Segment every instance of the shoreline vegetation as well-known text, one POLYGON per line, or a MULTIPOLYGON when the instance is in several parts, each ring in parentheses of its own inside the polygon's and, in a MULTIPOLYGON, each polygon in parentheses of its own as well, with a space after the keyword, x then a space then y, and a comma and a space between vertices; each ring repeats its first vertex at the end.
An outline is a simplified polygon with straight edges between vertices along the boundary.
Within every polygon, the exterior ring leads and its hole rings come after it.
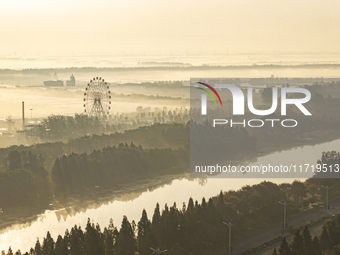
MULTIPOLYGON (((7 213, 2 215, 2 220, 0 224, 0 230, 9 227, 14 224, 22 224, 35 219, 46 210, 58 210, 70 206, 79 206, 79 197, 71 194, 69 198, 59 198, 59 200, 54 198, 50 201, 52 205, 47 206, 46 203, 39 203, 31 207, 24 206, 10 207, 6 209, 7 213), (78 203, 74 202, 78 201, 78 203)), ((329 142, 340 139, 340 135, 337 131, 332 133, 314 138, 316 139, 302 141, 298 142, 292 146, 285 146, 274 150, 270 149, 261 151, 257 157, 265 156, 270 154, 293 149, 298 147, 311 146, 329 142)), ((166 179, 159 184, 161 185, 170 182, 173 180, 181 178, 190 178, 187 172, 188 167, 183 167, 179 172, 179 174, 168 174, 160 176, 156 175, 149 178, 144 178, 140 180, 141 186, 136 183, 137 187, 133 190, 138 190, 142 187, 145 191, 151 187, 157 178, 166 179)), ((98 189, 92 189, 92 191, 80 197, 93 199, 93 197, 97 197, 98 189)), ((98 191, 103 192, 113 193, 112 197, 118 194, 113 191, 118 188, 121 190, 121 186, 115 186, 108 189, 98 191)), ((251 157, 247 158, 246 157, 234 162, 235 164, 239 164, 255 159, 252 155, 251 157)), ((127 186, 135 185, 135 183, 126 183, 127 186)), ((122 193, 126 192, 123 187, 122 193)))
MULTIPOLYGON (((47 252, 47 254, 66 255, 88 254, 98 255, 133 254, 137 251, 139 255, 150 254, 148 247, 158 247, 162 249, 167 249, 169 254, 204 254, 212 249, 217 249, 225 246, 225 236, 227 236, 227 229, 221 222, 238 222, 238 226, 233 229, 233 236, 238 240, 243 240, 260 232, 274 224, 279 224, 282 220, 282 207, 276 201, 287 201, 291 204, 287 209, 287 213, 293 217, 300 212, 322 204, 325 198, 325 191, 321 188, 321 184, 336 187, 332 190, 331 199, 340 195, 339 179, 319 179, 311 178, 303 182, 295 181, 291 184, 285 183, 279 185, 266 181, 251 186, 247 185, 236 191, 231 190, 226 192, 221 191, 219 195, 208 199, 203 198, 201 202, 194 201, 190 198, 187 204, 170 206, 166 205, 162 211, 157 203, 153 216, 149 218, 144 209, 139 223, 129 221, 124 215, 121 227, 116 227, 111 219, 109 226, 102 231, 99 225, 94 223, 89 219, 84 231, 79 225, 66 231, 64 236, 59 236, 55 241, 48 232, 46 238, 37 241, 36 245, 30 250, 30 254, 45 254, 39 252, 47 252)), ((330 165, 340 163, 340 153, 329 152, 323 153, 320 163, 330 165)))
MULTIPOLYGON (((51 200, 52 206, 48 206, 44 203, 39 203, 34 205, 34 207, 20 206, 15 207, 6 209, 7 213, 2 215, 2 219, 6 220, 0 224, 0 229, 3 229, 19 222, 19 224, 27 222, 27 220, 34 220, 42 213, 46 210, 58 210, 72 205, 77 207, 78 203, 71 203, 80 200, 78 196, 69 195, 71 197, 62 199, 60 201, 55 199, 51 200), (12 220, 3 217, 7 214, 11 215, 12 220), (25 213, 21 214, 23 210, 25 213), (21 220, 17 219, 21 217, 21 220)), ((340 139, 340 134, 336 132, 324 136, 318 137, 313 140, 303 141, 298 142, 291 147, 289 146, 280 147, 279 149, 275 150, 267 149, 269 150, 262 150, 258 155, 258 157, 265 156, 270 154, 305 146, 312 146, 316 145, 330 142, 335 140, 340 139)), ((137 185, 136 190, 140 189, 138 183, 142 183, 141 186, 147 189, 154 183, 156 179, 160 178, 161 179, 165 178, 166 183, 179 178, 190 178, 187 172, 189 167, 184 167, 178 170, 179 174, 168 174, 160 176, 156 175, 149 178, 139 180, 137 183, 127 183, 123 185, 137 185)), ((256 159, 253 157, 246 157, 234 162, 236 164, 241 164, 250 160, 250 161, 256 159)), ((93 199, 93 197, 98 198, 96 194, 97 194, 96 189, 92 189, 93 193, 89 193, 83 196, 83 198, 89 196, 88 198, 93 199)), ((101 190, 109 192, 117 188, 121 189, 121 186, 116 186, 109 189, 101 190)), ((123 187, 123 193, 125 192, 123 187)))
MULTIPOLYGON (((320 235, 312 236, 307 226, 302 229, 300 228, 296 229, 294 236, 292 236, 293 241, 289 243, 288 237, 283 237, 279 247, 273 249, 272 255, 284 254, 291 255, 295 254, 318 255, 328 254, 331 255, 336 255, 340 254, 340 214, 334 215, 323 218, 324 223, 322 226, 322 231, 320 235)), ((249 254, 250 253, 245 253, 241 255, 249 254)))
MULTIPOLYGON (((153 141, 152 137, 158 137, 156 148, 167 148, 170 144, 170 147, 175 148, 181 147, 185 137, 189 135, 189 125, 177 124, 155 124, 150 127, 142 127, 137 130, 130 130, 123 133, 117 133, 109 135, 86 137, 86 144, 90 145, 88 150, 84 145, 81 137, 73 140, 66 144, 58 142, 55 145, 58 145, 55 154, 45 146, 54 148, 55 143, 51 143, 31 146, 27 147, 23 146, 18 147, 16 146, 9 148, 0 150, 4 156, 11 151, 31 151, 38 154, 46 152, 50 155, 56 155, 65 154, 65 150, 61 149, 60 145, 67 146, 72 144, 69 151, 76 151, 77 143, 81 146, 83 150, 90 152, 90 147, 95 149, 119 143, 132 140, 132 137, 143 137, 143 141, 150 141, 144 144, 148 148, 152 148, 156 145, 149 143, 153 141), (177 139, 170 139, 172 135, 166 137, 166 134, 172 134, 176 133, 177 139), (137 131, 140 132, 140 130, 145 131, 143 136, 138 135, 137 131), (104 145, 99 141, 105 141, 104 145), (169 130, 166 132, 163 130, 169 130)), ((61 197, 55 200, 54 195, 51 198, 44 201, 39 199, 29 206, 20 204, 20 206, 9 206, 1 216, 6 219, 6 211, 11 214, 12 221, 1 222, 0 228, 7 227, 12 223, 17 222, 17 217, 27 219, 32 219, 42 213, 47 209, 53 209, 48 203, 59 201, 58 209, 64 204, 68 204, 67 196, 61 197), (22 211, 26 212, 23 215, 22 211)), ((284 150, 294 149, 293 148, 323 143, 338 139, 340 138, 340 134, 335 131, 323 131, 314 136, 310 139, 301 139, 277 148, 270 147, 261 149, 252 154, 244 154, 234 162, 239 163, 257 158, 257 157, 266 155, 284 150)), ((151 178, 161 176, 156 173, 151 176, 144 178, 140 177, 142 181, 151 178)), ((99 189, 91 188, 82 196, 86 199, 86 193, 90 193, 99 189)), ((187 172, 188 167, 182 167, 178 172, 184 173, 187 172)), ((100 184, 99 191, 105 190, 100 184)), ((163 174, 167 175, 173 173, 171 171, 163 174)), ((51 194, 51 189, 47 188, 49 194, 51 194)), ((143 144, 141 140, 139 144, 143 144)), ((126 143, 124 146, 128 146, 126 143)), ((71 153, 65 155, 71 155, 71 153)))
POLYGON ((94 190, 93 192, 82 195, 78 194, 70 195, 67 199, 59 198, 59 200, 53 198, 50 202, 50 204, 47 208, 45 203, 39 207, 33 208, 25 206, 19 206, 15 208, 7 208, 6 213, 1 215, 0 230, 8 228, 15 224, 16 225, 23 225, 28 226, 47 210, 56 212, 60 211, 60 217, 65 219, 69 216, 67 209, 72 207, 72 212, 77 213, 87 210, 88 208, 95 209, 101 206, 101 205, 110 203, 114 200, 121 201, 127 201, 139 197, 142 193, 170 184, 175 180, 186 179, 190 177, 187 173, 183 173, 188 169, 186 168, 181 170, 179 174, 170 174, 143 179, 133 183, 127 183, 123 185, 118 185, 106 190, 94 190), (128 194, 127 200, 124 197, 128 194), (67 213, 63 215, 62 211, 67 213))
MULTIPOLYGON (((44 202, 36 204, 32 207, 19 205, 21 206, 7 208, 5 213, 2 214, 0 225, 0 229, 4 229, 14 224, 22 224, 36 220, 40 214, 41 214, 46 210, 59 210, 66 207, 73 206, 80 206, 84 203, 79 201, 84 199, 96 197, 99 201, 99 207, 103 202, 100 196, 98 198, 98 193, 104 192, 108 192, 112 194, 111 197, 116 196, 114 189, 118 188, 121 190, 121 185, 104 190, 91 189, 93 193, 89 192, 83 195, 77 194, 68 196, 68 198, 64 197, 59 197, 59 199, 54 198, 49 201, 52 205, 48 205, 44 202)), ((149 178, 143 178, 138 181, 145 190, 149 190, 150 185, 154 186, 155 179, 162 179, 159 185, 163 185, 176 179, 181 178, 191 178, 186 174, 188 167, 183 167, 177 174, 171 173, 159 176, 159 175, 152 176, 149 178)), ((335 132, 328 136, 324 137, 318 137, 314 140, 309 140, 302 143, 295 144, 293 147, 287 147, 281 148, 275 151, 263 151, 257 156, 262 156, 281 151, 293 149, 297 147, 310 146, 329 142, 340 138, 339 134, 335 132)), ((132 190, 138 190, 142 187, 135 187, 135 183, 126 183, 127 187, 132 185, 136 188, 132 190)), ((118 194, 123 194, 127 191, 123 189, 118 194)), ((242 159, 236 162, 240 163, 246 159, 242 159)), ((109 198, 110 202, 111 198, 109 198)))

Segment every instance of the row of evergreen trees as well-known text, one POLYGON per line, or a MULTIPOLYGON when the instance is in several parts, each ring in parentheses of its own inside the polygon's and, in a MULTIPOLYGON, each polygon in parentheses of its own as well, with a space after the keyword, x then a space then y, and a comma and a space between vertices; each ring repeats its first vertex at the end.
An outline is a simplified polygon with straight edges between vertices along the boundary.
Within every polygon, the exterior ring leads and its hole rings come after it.
MULTIPOLYGON (((152 219, 149 219, 145 210, 143 210, 141 218, 137 225, 134 221, 130 222, 124 215, 120 229, 116 228, 111 219, 109 226, 102 231, 99 225, 95 225, 89 218, 85 230, 75 225, 70 231, 66 230, 64 236, 59 235, 55 241, 48 232, 46 237, 41 242, 37 240, 36 244, 24 255, 133 255, 137 252, 141 255, 148 255, 153 253, 150 248, 151 247, 164 249, 166 247, 169 255, 174 254, 204 254, 205 250, 215 244, 221 245, 225 240, 226 229, 221 223, 223 211, 223 196, 217 201, 210 199, 208 203, 203 199, 201 204, 190 199, 187 208, 185 204, 181 208, 177 208, 176 203, 169 208, 166 204, 162 213, 157 203, 152 219)), ((11 248, 7 251, 7 255, 13 255, 11 248)), ((22 254, 19 250, 15 254, 22 254)))
POLYGON ((44 204, 44 206, 48 205, 50 192, 48 173, 43 166, 44 160, 41 156, 38 156, 30 151, 17 151, 15 150, 10 152, 3 162, 6 166, 6 171, 0 171, 0 204, 2 208, 21 205, 29 205, 44 204))
POLYGON ((70 194, 83 192, 96 186, 103 188, 111 188, 115 186, 151 177, 157 175, 167 174, 180 171, 184 167, 188 167, 189 150, 180 148, 176 150, 170 149, 143 149, 142 146, 135 146, 132 142, 131 145, 121 144, 117 147, 106 147, 102 150, 94 150, 89 156, 85 153, 79 155, 74 153, 67 156, 65 155, 57 159, 51 173, 55 194, 70 194))
MULTIPOLYGON (((288 214, 292 215, 313 203, 324 200, 324 192, 319 185, 335 186, 330 195, 331 197, 339 194, 339 179, 315 179, 311 178, 304 183, 296 181, 291 184, 285 183, 279 185, 269 182, 264 182, 251 186, 246 186, 237 191, 229 191, 209 200, 207 204, 204 198, 201 204, 190 199, 187 207, 177 208, 175 204, 171 208, 165 207, 164 211, 160 214, 159 205, 151 221, 151 234, 147 238, 153 246, 163 247, 175 251, 179 254, 187 254, 191 252, 195 255, 212 247, 218 247, 224 244, 227 228, 220 222, 225 221, 237 222, 238 226, 234 231, 234 237, 241 240, 266 228, 281 221, 282 207, 276 201, 289 201, 288 214)), ((79 188, 79 190, 96 185, 100 182, 111 186, 117 177, 123 183, 126 177, 130 181, 137 175, 159 174, 159 170, 166 171, 170 169, 164 169, 164 164, 170 167, 179 165, 186 162, 188 149, 174 150, 169 149, 161 150, 154 149, 146 150, 139 146, 122 144, 117 147, 109 147, 99 151, 95 151, 89 155, 81 155, 73 154, 59 159, 59 167, 56 171, 53 180, 59 190, 73 192, 79 188), (99 176, 106 176, 107 180, 95 179, 99 176), (101 174, 93 173, 93 169, 101 171, 101 174), (113 167, 117 164, 118 168, 113 167), (122 172, 120 169, 127 170, 122 172)), ((32 175, 47 176, 43 167, 41 158, 29 152, 12 151, 6 161, 8 169, 6 173, 23 168, 31 171, 32 175)), ((28 195, 32 193, 36 198, 48 194, 39 184, 47 184, 47 181, 40 181, 30 186, 19 184, 7 188, 5 181, 0 187, 4 186, 8 189, 2 193, 18 188, 18 194, 28 195)), ((339 160, 339 153, 329 152, 323 154, 320 163, 333 164, 339 160)), ((141 244, 136 241, 138 250, 141 244)))
POLYGON ((64 237, 59 236, 55 242, 49 235, 41 242, 27 254, 42 255, 76 255, 80 254, 117 255, 131 255, 137 252, 141 255, 151 253, 150 247, 167 249, 169 254, 205 254, 214 247, 221 247, 225 245, 225 241, 229 231, 222 222, 237 222, 237 226, 233 230, 233 239, 238 240, 243 240, 281 221, 282 206, 276 202, 287 198, 291 203, 289 210, 289 215, 298 212, 300 207, 304 206, 306 199, 309 195, 308 188, 305 183, 295 182, 291 184, 283 184, 279 185, 269 182, 263 182, 256 185, 244 187, 238 191, 221 192, 217 197, 211 198, 207 201, 203 198, 201 203, 190 198, 188 203, 178 208, 176 204, 170 207, 166 206, 162 212, 158 204, 150 221, 144 210, 140 221, 136 224, 124 217, 120 229, 114 227, 112 221, 107 228, 101 231, 99 226, 95 226, 89 221, 84 232, 80 227, 75 226, 70 232, 66 231, 64 237))
POLYGON ((103 134, 97 135, 95 134, 83 136, 71 139, 66 143, 59 142, 35 144, 30 146, 26 146, 22 145, 5 148, 0 148, 0 161, 3 161, 7 156, 10 151, 17 150, 19 151, 28 150, 38 155, 42 155, 45 160, 45 167, 49 172, 53 166, 56 159, 57 158, 64 154, 79 153, 90 153, 94 150, 101 149, 108 146, 117 146, 121 143, 132 143, 137 144, 147 148, 170 148, 168 147, 176 148, 189 143, 189 137, 190 124, 157 124, 159 123, 148 126, 144 126, 131 130, 127 130, 122 133, 103 134))
POLYGON ((273 255, 322 255, 319 239, 315 236, 313 240, 312 237, 307 227, 305 227, 303 231, 302 235, 301 235, 299 230, 297 230, 294 236, 293 242, 289 245, 287 241, 286 237, 282 240, 279 248, 278 249, 278 253, 276 248, 274 248, 273 255))
POLYGON ((340 255, 340 215, 332 219, 325 222, 323 226, 321 235, 319 237, 315 236, 313 240, 307 226, 303 231, 302 236, 298 229, 294 236, 293 241, 290 245, 285 238, 283 239, 278 250, 274 249, 273 255, 319 255, 323 254, 336 255, 340 255))
POLYGON ((51 115, 44 119, 38 127, 34 130, 42 141, 63 141, 79 137, 90 134, 96 134, 122 132, 126 130, 136 129, 141 126, 150 126, 153 120, 154 124, 167 122, 167 123, 172 124, 187 123, 190 119, 188 110, 186 108, 182 113, 182 108, 181 111, 177 113, 170 110, 169 112, 163 111, 135 114, 128 115, 124 114, 110 115, 107 123, 103 122, 97 117, 93 117, 83 114, 75 114, 75 116, 51 115))

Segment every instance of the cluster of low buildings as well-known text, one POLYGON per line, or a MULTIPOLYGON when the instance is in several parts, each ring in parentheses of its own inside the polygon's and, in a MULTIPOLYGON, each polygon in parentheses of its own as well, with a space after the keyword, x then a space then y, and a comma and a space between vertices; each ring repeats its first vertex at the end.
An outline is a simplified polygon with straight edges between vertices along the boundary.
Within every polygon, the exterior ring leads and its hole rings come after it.
MULTIPOLYGON (((57 79, 55 80, 44 81, 44 86, 49 87, 63 87, 64 85, 64 81, 57 79)), ((71 75, 69 80, 66 80, 65 85, 68 86, 75 86, 75 78, 72 73, 72 75, 71 75)))

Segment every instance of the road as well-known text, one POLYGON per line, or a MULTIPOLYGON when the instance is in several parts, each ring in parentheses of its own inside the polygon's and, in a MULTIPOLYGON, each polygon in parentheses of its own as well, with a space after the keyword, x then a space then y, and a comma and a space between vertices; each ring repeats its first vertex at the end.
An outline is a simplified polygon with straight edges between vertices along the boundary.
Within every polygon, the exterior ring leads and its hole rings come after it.
MULTIPOLYGON (((260 251, 253 254, 254 255, 272 255, 274 248, 278 249, 279 245, 280 247, 280 242, 278 242, 260 251)), ((309 228, 312 238, 314 238, 314 236, 319 235, 321 234, 324 221, 321 222, 309 228)), ((290 243, 293 241, 294 235, 292 235, 287 238, 287 242, 290 243)))
MULTIPOLYGON (((233 255, 239 254, 254 247, 256 247, 277 237, 282 235, 281 232, 282 231, 281 224, 278 224, 279 226, 268 229, 249 239, 240 243, 236 243, 233 247, 233 255)), ((311 222, 322 218, 327 215, 325 210, 321 207, 317 207, 301 213, 300 213, 289 219, 289 215, 287 215, 287 222, 289 226, 291 225, 295 228, 303 226, 311 222)), ((329 214, 335 214, 340 213, 340 198, 336 198, 330 201, 331 210, 329 210, 329 214)), ((251 255, 271 255, 274 248, 279 246, 279 242, 251 255)), ((322 222, 310 227, 310 231, 312 236, 321 234, 323 222, 322 222)), ((216 255, 228 255, 227 246, 219 251, 214 253, 216 255)), ((287 240, 291 241, 292 237, 287 240)))

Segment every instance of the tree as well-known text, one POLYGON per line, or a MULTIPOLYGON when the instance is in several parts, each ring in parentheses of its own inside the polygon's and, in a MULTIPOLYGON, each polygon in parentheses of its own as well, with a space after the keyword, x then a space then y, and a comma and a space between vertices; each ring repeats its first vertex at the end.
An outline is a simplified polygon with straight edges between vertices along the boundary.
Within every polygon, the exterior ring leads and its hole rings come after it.
POLYGON ((304 247, 304 251, 305 255, 314 255, 315 253, 315 251, 313 245, 313 241, 310 233, 307 226, 306 226, 303 231, 303 237, 304 247))
POLYGON ((10 246, 7 253, 7 255, 14 255, 10 246))
POLYGON ((114 247, 113 238, 114 240, 113 236, 107 228, 105 228, 103 233, 104 235, 105 250, 105 254, 108 255, 114 255, 114 247))
POLYGON ((194 203, 192 198, 190 197, 187 208, 187 212, 192 213, 194 208, 194 203))
POLYGON ((274 248, 272 255, 278 255, 277 252, 276 248, 274 248))
POLYGON ((124 214, 121 227, 117 241, 117 254, 120 255, 133 255, 136 250, 136 241, 135 239, 133 230, 131 225, 126 216, 124 214))
POLYGON ((295 200, 295 202, 299 202, 300 199, 306 196, 307 192, 307 188, 306 188, 305 184, 299 181, 294 181, 291 186, 291 190, 295 200))
POLYGON ((39 239, 38 238, 35 245, 35 249, 33 250, 35 250, 35 254, 38 255, 42 255, 42 251, 41 246, 39 239))
POLYGON ((115 227, 114 226, 112 218, 111 217, 110 222, 108 228, 105 228, 103 234, 104 234, 105 248, 105 255, 114 255, 115 249, 114 245, 116 238, 116 233, 117 231, 115 227))
POLYGON ((142 213, 142 216, 139 222, 138 223, 138 236, 139 254, 141 255, 145 255, 150 253, 150 246, 151 248, 153 242, 152 241, 151 224, 149 220, 148 219, 146 211, 145 212, 145 208, 142 213))
POLYGON ((21 155, 21 153, 16 150, 12 150, 14 151, 10 151, 6 159, 5 160, 8 166, 9 170, 13 170, 22 168, 21 155))
POLYGON ((67 246, 64 241, 61 235, 59 235, 56 242, 55 247, 55 255, 68 255, 68 250, 67 246))
MULTIPOLYGON (((85 254, 84 242, 85 242, 84 234, 81 228, 79 226, 79 228, 75 225, 71 230, 69 236, 70 250, 70 254, 75 255, 81 255, 85 254)), ((65 237, 66 235, 68 233, 65 233, 65 237)))
POLYGON ((160 236, 161 226, 161 221, 160 208, 158 203, 157 202, 152 219, 151 230, 152 228, 152 233, 155 235, 157 244, 158 246, 160 236))
POLYGON ((269 87, 265 87, 267 88, 264 88, 261 94, 261 97, 264 102, 266 102, 266 103, 271 101, 272 99, 272 89, 269 87))
POLYGON ((291 247, 291 254, 295 255, 299 255, 304 254, 305 249, 304 248, 304 240, 302 236, 300 234, 299 230, 297 230, 294 237, 291 247))
POLYGON ((331 244, 330 237, 328 233, 327 227, 324 224, 322 232, 320 236, 320 246, 322 251, 326 251, 330 249, 331 248, 331 244))
POLYGON ((218 205, 218 209, 221 211, 225 210, 224 209, 224 196, 222 191, 221 189, 219 196, 218 205))
POLYGON ((280 245, 279 250, 280 255, 291 255, 291 251, 289 246, 285 237, 284 237, 280 245))
MULTIPOLYGON (((55 243, 54 242, 53 238, 51 236, 49 231, 48 230, 46 237, 46 242, 47 248, 46 246, 47 254, 48 255, 55 255, 54 248, 55 243)), ((45 247, 44 248, 43 246, 43 252, 45 249, 45 247)), ((44 247, 45 245, 45 244, 44 242, 44 247)))
POLYGON ((316 255, 320 255, 322 254, 321 249, 321 248, 318 237, 316 235, 313 240, 313 244, 314 254, 316 255))
POLYGON ((86 254, 89 255, 104 255, 104 246, 102 241, 101 234, 99 226, 95 228, 94 224, 91 224, 90 219, 89 217, 88 219, 85 234, 85 242, 86 254))

